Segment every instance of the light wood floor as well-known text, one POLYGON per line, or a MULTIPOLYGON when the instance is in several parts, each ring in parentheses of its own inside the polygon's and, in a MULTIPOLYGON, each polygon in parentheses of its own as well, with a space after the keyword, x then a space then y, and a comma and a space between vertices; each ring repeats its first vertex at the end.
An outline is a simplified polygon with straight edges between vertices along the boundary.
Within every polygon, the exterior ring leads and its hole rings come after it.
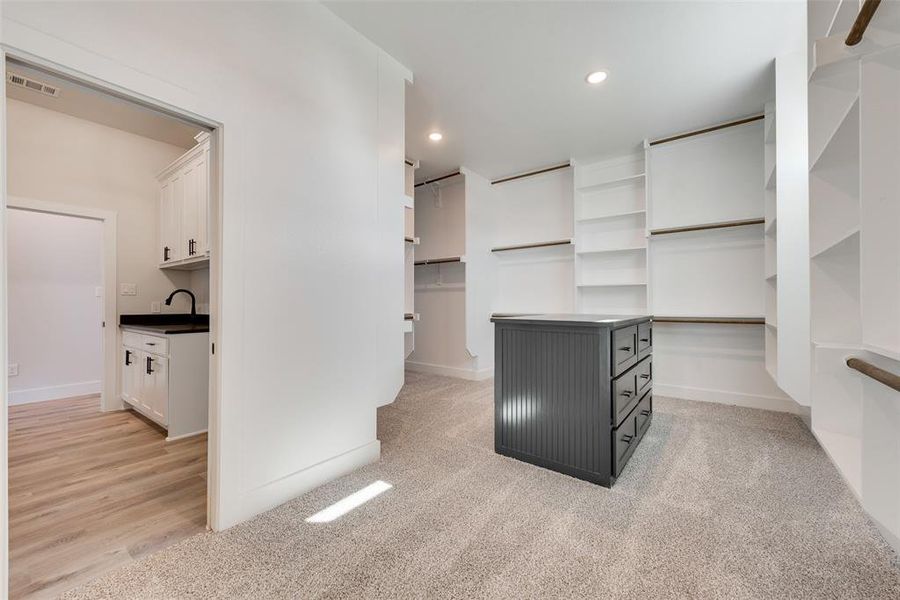
POLYGON ((52 598, 107 571, 136 560, 167 545, 206 529, 206 434, 166 444, 164 431, 131 411, 100 413, 98 396, 12 406, 9 410, 9 468, 10 594, 12 598, 52 598))

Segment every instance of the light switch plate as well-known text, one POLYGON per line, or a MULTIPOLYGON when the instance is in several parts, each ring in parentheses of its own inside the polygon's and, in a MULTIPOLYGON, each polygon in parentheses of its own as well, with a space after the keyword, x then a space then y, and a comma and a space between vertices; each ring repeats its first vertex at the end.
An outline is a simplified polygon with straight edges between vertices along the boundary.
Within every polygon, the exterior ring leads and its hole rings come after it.
POLYGON ((8 376, 11 377, 17 376, 19 373, 19 367, 18 363, 12 363, 8 365, 8 376))
POLYGON ((125 296, 137 296, 136 288, 136 284, 132 283, 121 283, 120 286, 120 295, 125 296))

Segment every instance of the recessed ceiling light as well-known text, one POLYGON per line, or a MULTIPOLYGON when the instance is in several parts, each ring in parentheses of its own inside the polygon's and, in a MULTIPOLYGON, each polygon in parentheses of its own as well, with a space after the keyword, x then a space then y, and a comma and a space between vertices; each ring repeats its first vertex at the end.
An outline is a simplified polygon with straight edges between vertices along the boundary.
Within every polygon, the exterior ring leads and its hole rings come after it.
POLYGON ((428 136, 431 141, 436 142, 441 141, 443 137, 443 135, 439 132, 432 132, 428 136))
POLYGON ((592 85, 596 85, 603 82, 607 79, 608 75, 606 71, 601 70, 589 73, 585 78, 586 82, 592 85))

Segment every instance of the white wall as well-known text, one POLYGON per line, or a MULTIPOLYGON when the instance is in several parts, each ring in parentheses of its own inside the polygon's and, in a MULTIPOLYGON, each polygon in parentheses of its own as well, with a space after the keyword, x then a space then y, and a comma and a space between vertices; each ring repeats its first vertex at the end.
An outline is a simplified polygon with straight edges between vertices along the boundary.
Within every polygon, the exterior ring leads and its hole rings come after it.
POLYGON ((117 314, 150 313, 152 302, 160 302, 162 311, 183 312, 189 309, 189 300, 180 294, 170 308, 161 303, 173 289, 189 286, 190 276, 187 272, 163 271, 158 268, 158 206, 159 190, 156 174, 183 153, 185 149, 15 100, 7 100, 7 157, 8 195, 117 212, 117 283, 136 283, 137 296, 117 296, 117 314))
POLYGON ((375 396, 376 305, 371 300, 378 270, 377 225, 379 49, 318 3, 150 3, 4 3, 2 41, 7 47, 30 53, 158 101, 222 123, 222 225, 221 264, 220 337, 216 346, 221 406, 214 413, 211 447, 218 452, 212 463, 213 527, 221 530, 377 457, 375 396))
POLYGON ((20 210, 9 210, 7 216, 7 270, 9 335, 8 340, 9 363, 18 365, 18 375, 9 379, 9 404, 17 404, 100 392, 102 375, 101 350, 102 295, 97 294, 98 287, 102 286, 103 231, 99 221, 20 210))

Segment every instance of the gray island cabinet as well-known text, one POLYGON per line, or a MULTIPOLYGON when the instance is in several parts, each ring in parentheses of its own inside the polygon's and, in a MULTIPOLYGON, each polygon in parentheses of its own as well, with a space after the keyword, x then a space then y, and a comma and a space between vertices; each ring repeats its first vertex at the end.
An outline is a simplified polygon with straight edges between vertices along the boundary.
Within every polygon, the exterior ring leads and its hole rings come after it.
POLYGON ((544 314, 536 315, 492 318, 495 328, 495 452, 608 487, 615 482, 650 425, 652 416, 652 324, 649 316, 612 316, 585 314, 544 314))

